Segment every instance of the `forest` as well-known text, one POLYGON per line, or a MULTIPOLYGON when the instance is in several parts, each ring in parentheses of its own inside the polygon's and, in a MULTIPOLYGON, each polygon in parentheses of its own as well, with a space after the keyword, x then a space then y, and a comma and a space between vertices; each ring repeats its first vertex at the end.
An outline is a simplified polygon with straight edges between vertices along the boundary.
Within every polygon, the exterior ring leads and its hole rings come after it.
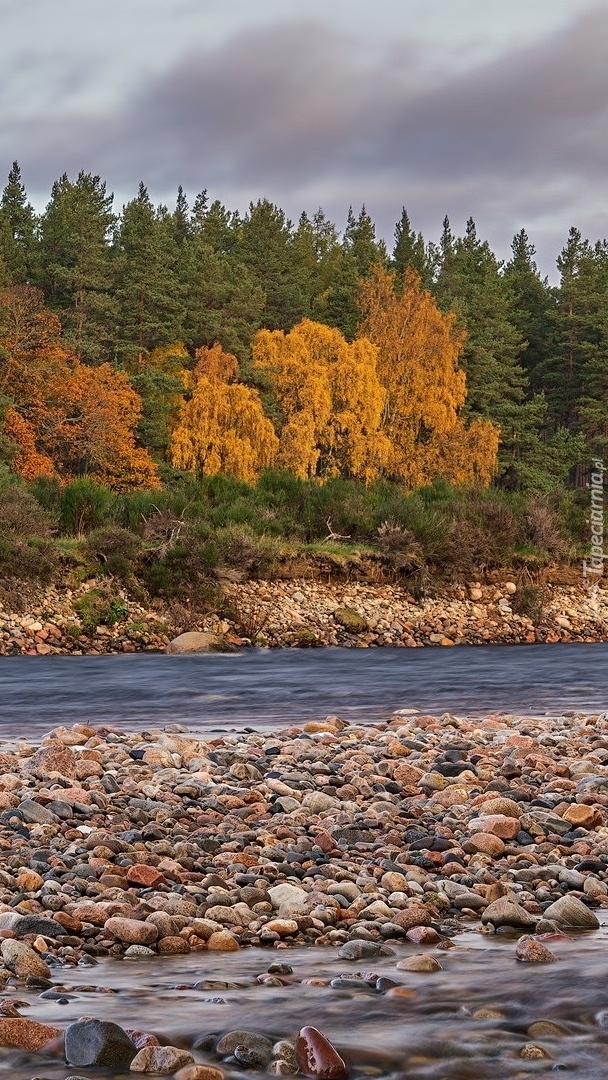
POLYGON ((103 179, 85 172, 55 181, 45 211, 35 213, 15 161, 0 200, 0 483, 5 490, 17 488, 57 521, 70 516, 74 496, 114 506, 108 518, 131 529, 134 515, 123 509, 130 495, 156 509, 210 505, 213 477, 225 478, 225 490, 252 505, 240 520, 255 531, 303 534, 296 504, 329 501, 306 540, 339 533, 376 539, 380 529, 409 527, 407 506, 439 503, 454 523, 468 505, 500 508, 521 523, 511 543, 538 547, 531 519, 556 514, 562 531, 578 508, 590 458, 603 458, 608 438, 608 243, 588 240, 573 226, 556 263, 560 281, 554 286, 538 272, 533 244, 523 229, 514 237, 509 261, 499 260, 470 217, 463 236, 455 235, 446 217, 438 244, 424 240, 403 208, 389 251, 365 208, 350 211, 343 232, 320 210, 291 223, 281 208, 262 198, 241 215, 200 192, 190 205, 180 186, 174 207, 154 206, 144 184, 119 213, 103 179), (290 525, 276 509, 289 490, 295 511, 290 525), (365 529, 342 505, 366 505, 365 529))

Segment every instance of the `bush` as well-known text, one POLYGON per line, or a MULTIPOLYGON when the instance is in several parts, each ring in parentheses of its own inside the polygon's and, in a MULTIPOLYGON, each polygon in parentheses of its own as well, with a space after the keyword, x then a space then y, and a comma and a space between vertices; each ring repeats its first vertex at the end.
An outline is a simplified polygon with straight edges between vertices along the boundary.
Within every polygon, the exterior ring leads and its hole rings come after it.
POLYGON ((98 625, 114 626, 118 621, 127 617, 128 610, 120 596, 116 596, 106 587, 97 587, 89 590, 76 599, 73 605, 74 609, 81 619, 82 626, 86 633, 93 634, 98 625))
POLYGON ((135 573, 137 561, 143 545, 141 538, 128 530, 116 525, 110 525, 92 531, 86 539, 83 546, 85 553, 99 564, 104 573, 122 578, 129 577, 135 573))
POLYGON ((0 536, 7 538, 18 538, 25 539, 33 537, 47 538, 55 532, 57 527, 57 521, 55 516, 41 507, 32 493, 16 484, 9 484, 0 492, 0 536))
POLYGON ((238 571, 243 578, 263 578, 273 575, 280 552, 280 545, 271 537, 256 534, 250 527, 242 525, 231 525, 223 529, 217 531, 216 539, 220 562, 227 567, 238 571))
POLYGON ((110 490, 92 479, 85 477, 73 481, 65 487, 61 493, 59 508, 59 520, 62 532, 67 535, 80 536, 109 522, 114 496, 110 490))
POLYGON ((27 540, 0 536, 0 568, 3 576, 17 578, 23 581, 28 581, 35 579, 45 583, 52 581, 59 565, 59 556, 55 546, 51 540, 44 538, 31 538, 27 540))

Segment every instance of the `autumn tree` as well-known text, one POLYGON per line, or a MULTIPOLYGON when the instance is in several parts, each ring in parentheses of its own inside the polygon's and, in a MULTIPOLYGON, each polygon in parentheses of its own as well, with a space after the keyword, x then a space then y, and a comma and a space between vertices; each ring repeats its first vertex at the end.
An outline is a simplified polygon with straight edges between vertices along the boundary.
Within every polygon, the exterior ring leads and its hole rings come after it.
POLYGON ((194 385, 190 397, 182 406, 178 422, 171 436, 169 451, 172 463, 176 468, 192 471, 200 475, 226 474, 248 482, 254 482, 262 469, 272 464, 279 444, 272 425, 266 417, 257 391, 238 382, 238 360, 232 355, 224 352, 218 343, 210 348, 202 347, 196 351, 197 364, 193 372, 194 385))
POLYGON ((494 474, 499 430, 487 421, 477 418, 467 427, 460 416, 466 397, 466 377, 458 365, 465 335, 457 328, 455 314, 440 312, 431 294, 422 288, 418 273, 411 267, 406 270, 402 289, 397 292, 395 278, 378 263, 360 287, 360 303, 364 316, 359 331, 378 347, 378 375, 386 394, 381 429, 392 445, 386 474, 414 488, 440 477, 457 484, 476 482, 488 484, 494 474))
POLYGON ((359 340, 349 344, 338 330, 304 319, 287 334, 282 331, 260 331, 254 340, 252 348, 254 368, 268 376, 282 417, 277 465, 303 479, 316 476, 326 478, 340 475, 354 477, 370 482, 378 476, 388 456, 389 446, 379 427, 386 398, 376 372, 377 350, 369 341, 359 340))
POLYGON ((157 470, 147 453, 136 445, 135 434, 141 410, 141 400, 130 385, 126 374, 114 371, 108 363, 92 368, 82 364, 62 341, 59 319, 44 306, 41 292, 30 286, 14 286, 0 293, 0 396, 10 396, 10 405, 4 419, 4 435, 17 447, 12 466, 24 479, 32 480, 41 475, 66 480, 83 475, 90 475, 118 491, 129 488, 158 486, 157 470))

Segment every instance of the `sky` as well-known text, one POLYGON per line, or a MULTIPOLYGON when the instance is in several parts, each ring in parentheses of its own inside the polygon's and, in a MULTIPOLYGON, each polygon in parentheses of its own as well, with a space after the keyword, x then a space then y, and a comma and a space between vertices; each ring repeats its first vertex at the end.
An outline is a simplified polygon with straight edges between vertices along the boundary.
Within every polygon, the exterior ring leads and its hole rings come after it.
POLYGON ((203 188, 231 209, 246 210, 250 202, 265 197, 280 205, 293 220, 320 207, 343 230, 349 207, 365 205, 390 249, 395 225, 405 205, 414 228, 437 240, 446 213, 456 234, 461 234, 469 216, 500 257, 507 259, 513 234, 525 227, 543 273, 555 277, 555 260, 573 224, 593 242, 608 235, 608 0, 321 0, 83 0, 0 0, 0 185, 14 160, 19 161, 29 198, 39 210, 47 203, 52 182, 64 172, 74 178, 80 170, 102 176, 116 196, 116 209, 133 196, 142 179, 154 201, 173 205, 179 183, 192 201, 203 188))

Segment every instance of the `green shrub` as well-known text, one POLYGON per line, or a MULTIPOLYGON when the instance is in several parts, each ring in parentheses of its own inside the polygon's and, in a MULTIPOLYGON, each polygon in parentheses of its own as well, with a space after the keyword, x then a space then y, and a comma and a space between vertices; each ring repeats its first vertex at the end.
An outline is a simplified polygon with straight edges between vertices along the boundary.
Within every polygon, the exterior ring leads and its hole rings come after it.
POLYGON ((116 525, 109 525, 92 531, 87 537, 83 545, 85 553, 98 564, 103 572, 123 579, 132 576, 136 570, 138 558, 143 546, 141 538, 128 530, 116 525))
POLYGON ((265 578, 273 575, 280 552, 280 546, 274 538, 256 534, 249 526, 233 524, 217 531, 216 538, 220 561, 224 566, 236 570, 245 578, 265 578))
POLYGON ((126 618, 128 614, 128 609, 121 597, 114 594, 106 587, 95 587, 82 594, 73 604, 74 609, 80 618, 82 626, 86 633, 92 634, 98 625, 112 626, 122 619, 126 618))
POLYGON ((62 490, 59 507, 59 523, 64 535, 80 536, 109 522, 114 498, 112 491, 87 476, 73 481, 62 490))
POLYGON ((59 557, 56 547, 50 539, 33 537, 29 539, 4 537, 0 536, 0 570, 3 577, 14 577, 23 581, 36 580, 46 583, 53 580, 59 566, 59 557))

